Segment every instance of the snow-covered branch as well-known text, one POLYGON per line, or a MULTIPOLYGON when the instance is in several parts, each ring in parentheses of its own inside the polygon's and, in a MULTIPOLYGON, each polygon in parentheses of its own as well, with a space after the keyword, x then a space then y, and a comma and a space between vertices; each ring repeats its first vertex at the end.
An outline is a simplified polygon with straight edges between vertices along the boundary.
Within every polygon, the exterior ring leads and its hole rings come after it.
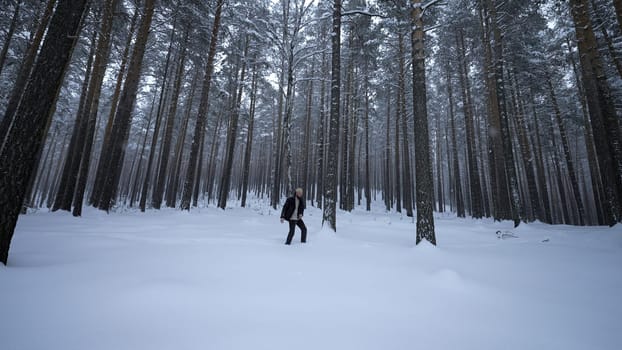
POLYGON ((341 13, 342 18, 343 17, 345 16, 356 15, 358 14, 367 16, 371 17, 375 17, 388 18, 387 16, 381 14, 369 12, 365 10, 349 10, 351 11, 346 11, 341 13))

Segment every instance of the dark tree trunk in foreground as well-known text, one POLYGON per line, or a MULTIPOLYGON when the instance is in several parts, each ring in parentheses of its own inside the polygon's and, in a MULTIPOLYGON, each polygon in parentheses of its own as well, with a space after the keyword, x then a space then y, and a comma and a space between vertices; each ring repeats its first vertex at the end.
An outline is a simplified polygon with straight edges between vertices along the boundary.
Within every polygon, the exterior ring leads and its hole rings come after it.
POLYGON ((622 146, 620 138, 620 129, 619 120, 615 110, 611 93, 604 70, 595 35, 589 16, 589 5, 587 0, 570 0, 571 11, 574 23, 581 66, 582 79, 593 131, 597 156, 605 195, 606 223, 612 225, 622 220, 622 208, 620 203, 622 194, 622 146))
POLYGON ((211 82, 211 77, 213 70, 221 13, 224 0, 218 0, 216 6, 216 10, 213 24, 207 61, 201 96, 191 149, 189 161, 183 191, 181 206, 181 210, 190 210, 190 204, 195 184, 195 180, 200 174, 200 169, 197 168, 199 153, 203 139, 208 109, 209 97, 209 93, 211 82))
POLYGON ((63 77, 78 37, 78 31, 87 0, 60 0, 52 18, 42 47, 37 57, 32 73, 24 91, 23 100, 14 116, 13 126, 8 133, 5 147, 0 154, 0 171, 3 175, 0 179, 0 246, 0 261, 6 265, 11 241, 27 188, 28 183, 37 166, 37 160, 43 146, 46 130, 52 116, 50 112, 54 109, 54 105, 62 83, 63 77))
POLYGON ((323 223, 328 222, 330 228, 336 232, 336 213, 337 179, 337 168, 339 145, 340 100, 340 53, 341 31, 341 0, 334 0, 333 4, 332 27, 332 62, 331 85, 331 98, 327 163, 324 186, 324 193, 323 223))
POLYGON ((433 210, 434 193, 430 155, 427 107, 426 103, 427 99, 426 92, 425 69, 424 37, 423 10, 420 3, 416 0, 412 0, 411 18, 412 22, 411 43, 412 41, 413 96, 415 125, 416 175, 416 194, 417 212, 416 245, 423 240, 428 240, 431 244, 436 245, 433 210))

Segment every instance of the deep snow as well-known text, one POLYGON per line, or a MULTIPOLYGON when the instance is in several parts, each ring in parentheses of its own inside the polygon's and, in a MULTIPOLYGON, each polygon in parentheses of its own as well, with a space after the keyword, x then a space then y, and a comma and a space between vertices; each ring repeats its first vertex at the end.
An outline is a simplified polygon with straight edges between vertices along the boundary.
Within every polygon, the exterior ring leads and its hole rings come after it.
POLYGON ((20 217, 7 267, 0 267, 0 348, 8 350, 51 349, 129 349, 565 349, 622 349, 622 228, 585 228, 531 224, 511 230, 511 224, 436 215, 438 247, 425 244, 414 247, 414 223, 408 218, 379 209, 369 214, 359 209, 338 215, 338 234, 321 228, 321 211, 309 208, 304 218, 309 230, 309 242, 302 246, 298 230, 292 246, 283 245, 288 225, 278 223, 278 213, 254 202, 252 209, 197 209, 189 213, 176 210, 149 211, 145 214, 126 210, 109 215, 90 209, 78 220, 68 214, 40 212, 20 217), (497 239, 496 230, 513 232, 519 238, 497 239))

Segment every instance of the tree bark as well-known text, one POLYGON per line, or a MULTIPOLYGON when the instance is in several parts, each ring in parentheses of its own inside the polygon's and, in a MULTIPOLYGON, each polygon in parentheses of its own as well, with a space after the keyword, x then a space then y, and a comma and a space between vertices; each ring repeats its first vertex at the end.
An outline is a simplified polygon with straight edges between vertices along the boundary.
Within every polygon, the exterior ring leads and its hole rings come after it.
POLYGON ((331 77, 331 100, 327 162, 327 167, 325 177, 323 218, 322 223, 327 222, 330 229, 336 232, 336 207, 337 181, 337 163, 339 148, 340 99, 340 57, 341 35, 341 0, 333 0, 332 29, 331 35, 332 39, 332 53, 331 62, 332 66, 331 77))
POLYGON ((398 62, 399 66, 398 91, 399 97, 397 106, 398 108, 396 126, 401 122, 402 140, 402 150, 403 170, 402 178, 403 204, 407 217, 413 217, 412 183, 411 182, 412 177, 411 173, 410 156, 410 150, 408 136, 408 127, 406 109, 405 65, 404 54, 405 56, 403 33, 399 32, 398 35, 398 51, 399 55, 398 62))
POLYGON ((23 101, 15 112, 13 123, 6 140, 7 147, 3 148, 0 154, 0 171, 3 175, 0 179, 0 215, 0 262, 6 265, 11 241, 27 188, 28 183, 37 166, 37 160, 42 148, 46 130, 52 116, 50 112, 54 107, 70 57, 78 37, 78 31, 86 4, 86 0, 60 0, 51 19, 43 45, 38 55, 23 95, 23 101))
POLYGON ((436 246, 436 238, 434 226, 433 206, 434 194, 430 156, 429 134, 428 127, 426 81, 425 70, 424 36, 423 11, 422 4, 416 0, 412 0, 411 19, 411 29, 413 82, 412 86, 413 92, 414 117, 416 161, 416 201, 417 205, 416 244, 419 244, 422 240, 426 240, 436 246))
POLYGON ((587 0, 570 0, 571 12, 575 26, 575 30, 581 65, 582 79, 588 105, 598 160, 606 199, 606 221, 610 226, 622 220, 622 209, 620 203, 622 192, 622 150, 619 121, 613 104, 613 100, 604 70, 602 60, 598 51, 598 47, 589 14, 589 5, 587 0))

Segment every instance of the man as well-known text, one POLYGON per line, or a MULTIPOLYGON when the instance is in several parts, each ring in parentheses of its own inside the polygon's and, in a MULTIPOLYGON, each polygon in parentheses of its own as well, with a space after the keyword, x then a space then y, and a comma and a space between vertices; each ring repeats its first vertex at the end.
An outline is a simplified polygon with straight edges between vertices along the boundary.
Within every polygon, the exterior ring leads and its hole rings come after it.
POLYGON ((301 230, 301 242, 306 244, 306 239, 307 229, 302 219, 305 207, 305 201, 303 197, 303 191, 300 187, 295 190, 294 196, 287 198, 282 210, 280 218, 281 224, 285 221, 289 221, 289 231, 285 245, 290 245, 295 233, 295 226, 298 226, 301 230))

